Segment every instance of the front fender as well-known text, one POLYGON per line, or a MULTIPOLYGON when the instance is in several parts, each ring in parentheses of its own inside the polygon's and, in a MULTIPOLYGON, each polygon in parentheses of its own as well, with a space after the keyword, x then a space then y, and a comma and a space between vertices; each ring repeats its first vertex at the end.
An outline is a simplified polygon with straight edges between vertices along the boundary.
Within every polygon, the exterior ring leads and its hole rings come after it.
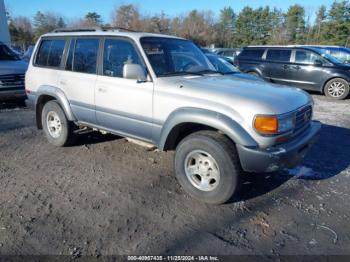
POLYGON ((57 99, 57 100, 63 109, 66 115, 68 120, 72 121, 76 121, 77 120, 72 111, 69 103, 68 100, 63 91, 58 88, 53 86, 43 85, 44 86, 40 86, 36 94, 36 98, 35 105, 35 107, 40 100, 40 98, 46 95, 51 96, 57 99))
POLYGON ((221 131, 234 141, 237 144, 243 145, 247 147, 257 147, 258 145, 254 139, 236 122, 227 116, 220 113, 204 109, 195 108, 191 108, 187 107, 178 109, 171 113, 162 128, 159 143, 158 142, 158 148, 163 151, 168 137, 173 128, 180 124, 189 123, 193 123, 206 125, 221 131))

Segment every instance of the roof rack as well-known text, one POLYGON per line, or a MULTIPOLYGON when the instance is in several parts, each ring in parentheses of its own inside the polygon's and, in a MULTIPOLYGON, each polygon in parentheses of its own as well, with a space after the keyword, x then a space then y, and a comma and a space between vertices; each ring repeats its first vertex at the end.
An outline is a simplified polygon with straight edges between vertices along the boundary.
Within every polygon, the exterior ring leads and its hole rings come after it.
POLYGON ((121 27, 102 26, 95 26, 93 27, 73 27, 59 28, 55 29, 52 31, 53 33, 70 32, 96 32, 101 31, 99 32, 114 31, 121 31, 134 32, 138 32, 133 30, 121 27))

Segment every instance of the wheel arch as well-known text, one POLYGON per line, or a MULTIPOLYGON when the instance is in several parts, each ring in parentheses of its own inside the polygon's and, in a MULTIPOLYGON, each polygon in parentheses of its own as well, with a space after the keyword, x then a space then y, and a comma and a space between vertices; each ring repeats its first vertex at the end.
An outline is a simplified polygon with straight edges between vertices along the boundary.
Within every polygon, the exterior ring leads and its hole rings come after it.
POLYGON ((256 141, 235 121, 223 114, 205 109, 191 108, 180 108, 171 113, 162 128, 160 135, 160 139, 158 145, 158 149, 166 151, 175 149, 178 143, 186 136, 194 132, 202 130, 216 130, 221 132, 230 138, 235 143, 251 147, 256 147, 257 145, 256 141))
POLYGON ((36 121, 37 127, 42 130, 41 116, 42 110, 44 106, 47 102, 52 100, 56 100, 62 108, 67 117, 68 121, 76 121, 76 119, 72 111, 68 100, 63 91, 56 87, 50 86, 46 86, 46 85, 40 87, 37 92, 35 105, 36 121))

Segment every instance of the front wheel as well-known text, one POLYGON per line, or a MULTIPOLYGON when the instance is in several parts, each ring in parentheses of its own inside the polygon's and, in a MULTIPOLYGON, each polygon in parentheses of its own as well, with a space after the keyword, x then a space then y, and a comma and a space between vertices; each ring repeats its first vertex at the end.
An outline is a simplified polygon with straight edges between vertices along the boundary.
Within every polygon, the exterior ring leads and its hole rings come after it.
POLYGON ((229 200, 237 190, 242 172, 235 146, 227 137, 219 133, 212 131, 201 131, 190 135, 181 141, 176 150, 174 164, 177 178, 180 184, 189 195, 201 201, 212 204, 222 204, 229 200))
POLYGON ((348 96, 349 92, 349 83, 345 80, 341 78, 336 78, 331 80, 325 85, 324 92, 326 96, 332 98, 332 99, 341 100, 345 99, 348 96))

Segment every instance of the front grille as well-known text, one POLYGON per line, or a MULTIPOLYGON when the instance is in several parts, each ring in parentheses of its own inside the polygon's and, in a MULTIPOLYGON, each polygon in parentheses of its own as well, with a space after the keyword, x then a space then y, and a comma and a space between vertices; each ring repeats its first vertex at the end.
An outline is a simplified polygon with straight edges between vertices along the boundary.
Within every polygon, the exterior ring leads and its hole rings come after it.
POLYGON ((21 87, 24 87, 24 83, 25 75, 23 74, 13 74, 11 75, 0 75, 0 88, 21 87))
POLYGON ((309 105, 298 109, 298 110, 295 115, 295 127, 293 132, 293 136, 296 136, 302 132, 310 126, 310 124, 312 117, 312 107, 313 106, 309 105))

